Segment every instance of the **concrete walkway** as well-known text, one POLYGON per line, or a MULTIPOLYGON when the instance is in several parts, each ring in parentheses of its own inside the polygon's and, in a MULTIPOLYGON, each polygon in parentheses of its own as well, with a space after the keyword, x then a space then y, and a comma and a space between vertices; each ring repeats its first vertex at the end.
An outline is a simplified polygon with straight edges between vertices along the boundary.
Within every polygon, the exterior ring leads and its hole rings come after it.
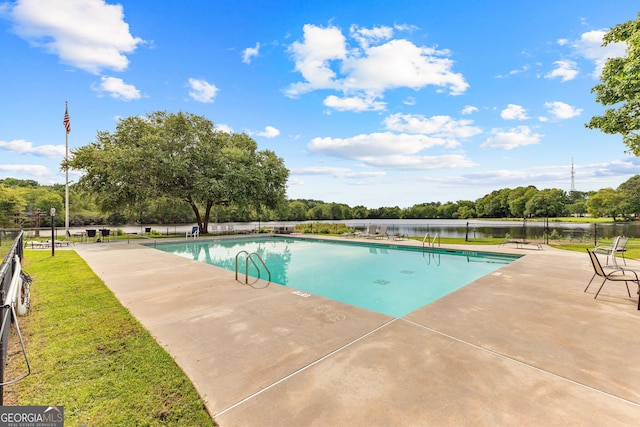
POLYGON ((582 293, 593 272, 587 254, 557 250, 545 246, 543 251, 480 245, 472 249, 524 254, 522 258, 429 305, 398 319, 273 284, 258 290, 235 281, 234 273, 132 243, 88 243, 73 247, 120 300, 172 356, 190 378, 218 423, 223 426, 280 426, 499 425, 590 426, 637 425, 640 419, 640 365, 633 359, 640 354, 640 322, 635 284, 629 299, 623 284, 609 282, 596 301, 593 297, 599 283, 582 293))

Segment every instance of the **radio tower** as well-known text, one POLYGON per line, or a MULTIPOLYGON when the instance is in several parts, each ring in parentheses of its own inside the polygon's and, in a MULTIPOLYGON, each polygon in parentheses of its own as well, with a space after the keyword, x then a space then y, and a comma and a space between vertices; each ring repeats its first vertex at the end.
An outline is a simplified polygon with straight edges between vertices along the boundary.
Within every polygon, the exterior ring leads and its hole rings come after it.
POLYGON ((575 191, 575 174, 573 158, 572 156, 571 173, 571 184, 570 191, 573 192, 575 191))

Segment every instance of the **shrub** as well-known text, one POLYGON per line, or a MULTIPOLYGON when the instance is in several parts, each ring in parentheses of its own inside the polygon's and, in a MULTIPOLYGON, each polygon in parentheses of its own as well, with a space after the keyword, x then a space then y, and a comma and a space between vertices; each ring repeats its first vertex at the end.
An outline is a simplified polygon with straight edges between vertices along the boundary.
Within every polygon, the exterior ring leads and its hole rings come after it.
POLYGON ((299 224, 294 227, 295 231, 306 234, 340 234, 353 231, 353 230, 342 223, 334 223, 314 222, 312 223, 307 223, 299 224))
POLYGON ((549 237, 552 240, 560 240, 561 237, 556 229, 553 229, 549 237))

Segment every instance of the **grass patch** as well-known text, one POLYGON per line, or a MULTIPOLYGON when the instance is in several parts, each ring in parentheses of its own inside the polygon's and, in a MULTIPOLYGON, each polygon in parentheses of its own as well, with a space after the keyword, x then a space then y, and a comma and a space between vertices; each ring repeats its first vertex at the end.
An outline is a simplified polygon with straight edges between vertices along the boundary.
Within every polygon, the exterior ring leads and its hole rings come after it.
MULTIPOLYGON (((464 237, 439 237, 435 242, 437 246, 437 244, 456 244, 479 245, 493 245, 500 244, 505 242, 505 238, 494 238, 490 237, 482 238, 469 238, 467 242, 464 237)), ((434 238, 432 237, 426 240, 424 240, 424 237, 417 236, 413 236, 408 238, 410 240, 415 240, 421 242, 426 241, 425 242, 425 244, 431 244, 434 238)))
MULTIPOLYGON (((560 249, 578 251, 586 253, 586 248, 593 249, 594 247, 593 242, 587 243, 574 243, 554 242, 549 245, 560 249)), ((625 258, 630 259, 640 259, 640 239, 629 239, 626 247, 625 258)), ((613 239, 605 239, 601 240, 598 240, 598 246, 609 246, 613 244, 613 239)), ((616 257, 621 258, 620 253, 616 257)))
MULTIPOLYGON (((34 278, 31 288, 32 309, 28 316, 19 319, 33 373, 23 381, 5 387, 5 405, 62 405, 65 411, 65 425, 118 426, 215 426, 195 388, 171 357, 151 336, 92 271, 75 251, 56 251, 55 257, 51 257, 49 252, 29 250, 25 252, 24 270, 34 278)), ((11 351, 6 378, 16 378, 26 371, 20 351, 11 351)))

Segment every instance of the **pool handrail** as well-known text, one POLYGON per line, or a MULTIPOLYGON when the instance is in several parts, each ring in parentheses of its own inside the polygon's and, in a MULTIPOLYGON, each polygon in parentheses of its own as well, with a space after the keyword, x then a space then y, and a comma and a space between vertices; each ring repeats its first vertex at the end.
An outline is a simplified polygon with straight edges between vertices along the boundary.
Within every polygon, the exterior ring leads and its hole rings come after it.
POLYGON ((429 238, 431 237, 429 232, 427 232, 424 237, 423 240, 423 249, 425 248, 425 244, 427 241, 431 248, 435 248, 435 243, 437 239, 438 245, 439 248, 440 246, 440 238, 439 233, 436 233, 433 238, 431 242, 428 242, 428 237, 429 238))
POLYGON ((268 282, 271 283, 271 274, 269 269, 266 264, 262 258, 258 253, 254 252, 250 253, 245 250, 241 250, 236 254, 235 259, 235 279, 238 280, 238 259, 241 254, 246 254, 245 263, 245 284, 248 284, 248 264, 250 260, 258 272, 258 279, 261 279, 260 271, 259 267, 253 259, 254 254, 268 273, 268 282))

